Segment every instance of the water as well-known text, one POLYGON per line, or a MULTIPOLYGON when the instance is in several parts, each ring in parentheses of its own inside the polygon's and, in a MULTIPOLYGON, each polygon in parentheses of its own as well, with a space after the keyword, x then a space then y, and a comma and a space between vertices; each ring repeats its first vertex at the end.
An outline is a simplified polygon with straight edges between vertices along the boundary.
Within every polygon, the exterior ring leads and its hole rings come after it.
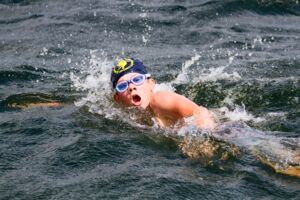
POLYGON ((217 199, 255 199, 259 198, 274 199, 300 199, 300 186, 298 178, 278 174, 257 160, 250 150, 258 146, 265 153, 276 154, 284 143, 284 153, 297 152, 288 150, 285 140, 289 141, 289 145, 296 145, 300 135, 299 99, 300 95, 300 9, 298 0, 274 1, 270 0, 180 1, 149 1, 135 0, 103 1, 11 0, 1 0, 0 5, 0 194, 0 199, 217 199), (235 134, 246 132, 251 136, 221 138, 241 146, 241 154, 224 161, 217 160, 213 165, 205 165, 200 161, 188 158, 173 138, 185 134, 200 134, 194 127, 185 127, 179 131, 158 129, 155 125, 149 127, 137 120, 138 115, 132 111, 122 111, 112 102, 110 86, 108 82, 110 70, 118 58, 129 56, 141 59, 158 82, 157 89, 173 90, 215 111, 231 121, 240 121, 246 128, 230 130, 235 134), (61 102, 63 107, 34 107, 34 103, 61 102))

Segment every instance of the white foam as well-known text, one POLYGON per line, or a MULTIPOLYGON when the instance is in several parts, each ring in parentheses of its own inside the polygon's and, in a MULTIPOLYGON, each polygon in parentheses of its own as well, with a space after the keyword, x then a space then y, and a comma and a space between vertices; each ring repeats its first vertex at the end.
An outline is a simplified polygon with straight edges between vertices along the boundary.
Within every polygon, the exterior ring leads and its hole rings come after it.
POLYGON ((90 51, 90 56, 89 60, 86 65, 82 65, 80 72, 81 73, 75 74, 72 71, 70 74, 70 78, 73 84, 71 85, 78 91, 85 92, 86 94, 85 96, 75 102, 75 105, 80 107, 83 106, 89 106, 89 111, 94 113, 103 114, 108 117, 111 117, 113 107, 112 105, 113 103, 111 99, 112 93, 111 89, 110 80, 111 66, 113 66, 113 63, 107 59, 104 52, 100 52, 96 50, 90 51))
POLYGON ((160 84, 156 84, 154 89, 155 93, 157 91, 175 91, 175 89, 172 85, 172 83, 158 83, 160 84))
POLYGON ((232 52, 227 52, 228 56, 229 56, 227 65, 211 68, 208 69, 203 67, 203 68, 198 67, 197 71, 193 70, 190 69, 192 65, 198 64, 198 62, 201 58, 202 56, 198 53, 197 53, 188 60, 183 63, 182 66, 181 72, 177 77, 177 78, 169 83, 173 84, 184 84, 192 82, 194 84, 195 84, 201 81, 202 82, 210 82, 210 81, 214 82, 218 80, 226 80, 237 81, 241 79, 242 78, 239 73, 235 71, 231 73, 226 72, 226 70, 232 63, 234 59, 234 58, 239 55, 237 54, 232 55, 232 52))
POLYGON ((224 113, 224 115, 228 118, 233 121, 242 121, 246 122, 249 121, 253 121, 257 123, 260 122, 264 121, 266 119, 259 117, 255 117, 251 114, 247 112, 244 105, 240 106, 236 105, 234 109, 235 110, 230 110, 226 107, 222 107, 219 109, 218 110, 224 113))
POLYGON ((269 112, 267 115, 271 117, 285 117, 287 113, 288 112, 269 112))
POLYGON ((207 82, 208 81, 212 81, 214 82, 218 80, 229 80, 236 81, 241 79, 241 76, 236 72, 234 72, 230 74, 226 72, 225 71, 225 70, 227 66, 222 66, 220 67, 208 69, 206 73, 205 71, 200 72, 199 77, 201 77, 201 81, 207 82))
POLYGON ((201 56, 197 54, 195 55, 189 60, 185 61, 183 65, 182 66, 182 71, 173 82, 174 83, 185 83, 189 80, 188 75, 188 71, 189 67, 193 65, 197 61, 201 58, 201 56))

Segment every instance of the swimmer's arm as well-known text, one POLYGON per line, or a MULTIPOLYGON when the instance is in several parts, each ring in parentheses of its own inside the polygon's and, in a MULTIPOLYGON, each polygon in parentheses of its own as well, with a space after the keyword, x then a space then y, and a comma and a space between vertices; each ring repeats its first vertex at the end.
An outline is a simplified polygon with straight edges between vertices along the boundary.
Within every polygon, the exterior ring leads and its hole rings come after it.
POLYGON ((195 103, 187 98, 181 95, 175 93, 169 92, 157 92, 154 96, 154 101, 158 109, 164 111, 162 112, 170 114, 177 118, 184 118, 192 116, 194 116, 196 124, 201 128, 213 128, 215 125, 210 112, 205 107, 199 106, 195 103))

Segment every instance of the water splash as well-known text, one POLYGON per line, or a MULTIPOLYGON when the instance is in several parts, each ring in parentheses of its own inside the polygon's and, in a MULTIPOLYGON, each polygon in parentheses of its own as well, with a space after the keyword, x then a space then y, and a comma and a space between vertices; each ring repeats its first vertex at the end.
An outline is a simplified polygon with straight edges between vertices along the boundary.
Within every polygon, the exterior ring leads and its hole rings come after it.
POLYGON ((163 82, 161 83, 156 83, 154 90, 155 92, 158 91, 173 91, 174 93, 175 89, 172 84, 172 83, 163 82))
POLYGON ((240 105, 235 105, 235 108, 232 110, 231 110, 227 107, 224 106, 219 109, 218 110, 223 113, 223 115, 232 121, 242 121, 246 122, 248 121, 252 121, 256 123, 258 123, 264 121, 265 119, 261 117, 256 117, 246 111, 245 105, 239 106, 240 105))
POLYGON ((139 16, 143 22, 143 23, 145 27, 142 33, 142 41, 145 47, 150 41, 151 35, 152 30, 153 30, 152 26, 149 25, 149 11, 145 9, 142 9, 140 14, 139 15, 139 16))
POLYGON ((189 81, 188 75, 189 69, 194 63, 195 65, 195 62, 199 60, 201 57, 201 56, 197 54, 195 55, 189 60, 185 61, 183 65, 182 66, 182 71, 172 83, 177 84, 183 84, 189 81))
POLYGON ((84 106, 89 107, 89 111, 93 113, 97 113, 101 115, 105 115, 108 119, 112 117, 112 109, 114 109, 112 100, 111 99, 112 94, 111 89, 110 81, 109 79, 111 71, 111 66, 113 66, 113 63, 107 59, 107 57, 104 52, 99 52, 95 50, 90 50, 90 56, 89 60, 86 65, 82 66, 78 74, 71 72, 70 76, 72 83, 73 88, 78 91, 87 93, 80 99, 75 102, 75 105, 79 107, 84 106))
POLYGON ((218 67, 210 69, 206 72, 204 71, 200 72, 202 73, 198 76, 201 77, 201 81, 208 82, 208 81, 212 81, 214 82, 218 80, 226 80, 237 81, 241 79, 241 77, 237 72, 233 72, 232 74, 227 73, 225 70, 227 66, 220 66, 222 67, 218 67))
POLYGON ((239 74, 239 73, 235 71, 231 73, 226 72, 227 67, 229 67, 232 63, 236 55, 231 55, 231 53, 228 53, 228 57, 229 63, 226 65, 217 67, 213 67, 209 68, 203 67, 200 66, 200 59, 202 58, 201 54, 196 54, 193 56, 188 60, 183 63, 182 67, 181 72, 177 77, 176 79, 171 82, 171 84, 184 84, 189 83, 196 84, 200 82, 207 82, 212 81, 214 82, 218 80, 226 80, 237 81, 241 79, 242 78, 239 74), (197 65, 197 70, 191 69, 193 65, 197 65))

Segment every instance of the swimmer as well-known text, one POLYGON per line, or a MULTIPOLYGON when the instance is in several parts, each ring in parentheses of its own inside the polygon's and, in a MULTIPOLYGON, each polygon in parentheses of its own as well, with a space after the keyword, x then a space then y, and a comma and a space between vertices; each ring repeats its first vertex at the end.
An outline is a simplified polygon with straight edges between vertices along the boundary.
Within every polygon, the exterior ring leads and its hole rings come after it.
MULTIPOLYGON (((185 124, 184 119, 192 117, 194 124, 203 130, 204 129, 213 132, 217 125, 211 112, 206 108, 197 104, 185 97, 176 93, 167 91, 154 92, 155 81, 147 71, 146 68, 140 60, 130 58, 132 59, 123 59, 112 69, 111 76, 111 80, 114 92, 113 93, 113 99, 120 105, 124 107, 135 107, 147 111, 155 120, 160 127, 168 127, 173 128, 180 124, 185 124)), ((184 138, 179 145, 185 154, 192 158, 213 158, 215 153, 222 147, 218 144, 214 140, 210 141, 210 139, 205 141, 197 140, 197 138, 184 138)), ((255 154, 260 161, 274 169, 278 173, 299 177, 300 179, 300 170, 299 166, 288 166, 284 169, 278 169, 276 163, 270 162, 264 158, 262 154, 255 154)), ((239 153, 238 148, 233 144, 231 151, 227 152, 221 154, 220 160, 224 160, 228 158, 228 153, 234 156, 239 153)))
POLYGON ((162 91, 156 92, 154 91, 155 81, 147 71, 145 67, 141 61, 134 59, 122 59, 113 69, 111 75, 111 80, 114 90, 113 98, 116 102, 125 107, 137 107, 149 111, 160 127, 174 127, 174 125, 179 123, 186 118, 193 117, 196 125, 203 129, 213 129, 216 125, 211 112, 206 108, 197 104, 185 97, 174 92, 162 91))

